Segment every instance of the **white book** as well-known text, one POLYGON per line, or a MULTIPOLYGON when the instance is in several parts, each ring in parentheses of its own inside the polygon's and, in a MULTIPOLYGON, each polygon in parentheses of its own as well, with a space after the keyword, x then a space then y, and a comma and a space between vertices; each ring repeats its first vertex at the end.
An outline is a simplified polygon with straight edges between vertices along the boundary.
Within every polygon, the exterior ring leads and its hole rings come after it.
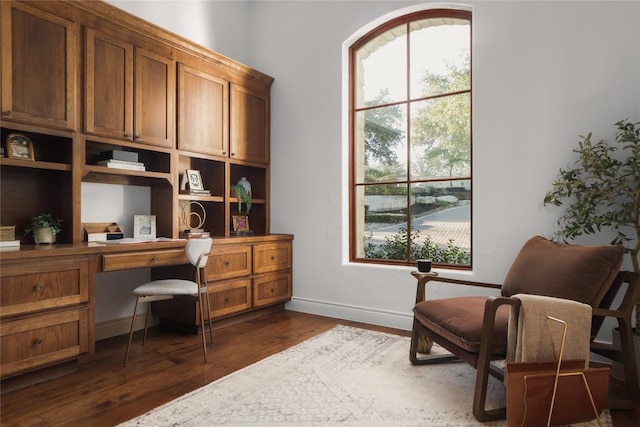
POLYGON ((144 165, 140 166, 135 164, 131 165, 122 163, 114 163, 111 161, 107 161, 103 164, 98 163, 100 164, 98 165, 104 166, 108 168, 123 169, 128 170, 145 171, 146 169, 144 165))
POLYGON ((0 241, 0 247, 19 247, 20 245, 20 240, 6 240, 4 241, 0 241))
POLYGON ((103 165, 110 163, 117 164, 134 165, 141 166, 145 166, 144 163, 140 162, 135 162, 122 160, 112 159, 109 159, 105 160, 99 160, 96 164, 103 165))

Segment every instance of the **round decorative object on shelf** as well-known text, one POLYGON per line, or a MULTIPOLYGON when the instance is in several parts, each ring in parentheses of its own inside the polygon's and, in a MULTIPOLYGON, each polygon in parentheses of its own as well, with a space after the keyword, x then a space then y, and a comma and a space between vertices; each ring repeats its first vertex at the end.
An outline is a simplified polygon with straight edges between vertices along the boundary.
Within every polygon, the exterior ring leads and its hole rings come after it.
POLYGON ((201 203, 195 201, 191 201, 183 206, 182 211, 181 220, 184 225, 188 230, 195 231, 202 231, 206 220, 206 211, 204 207, 201 203), (192 225, 197 222, 197 225, 192 225))

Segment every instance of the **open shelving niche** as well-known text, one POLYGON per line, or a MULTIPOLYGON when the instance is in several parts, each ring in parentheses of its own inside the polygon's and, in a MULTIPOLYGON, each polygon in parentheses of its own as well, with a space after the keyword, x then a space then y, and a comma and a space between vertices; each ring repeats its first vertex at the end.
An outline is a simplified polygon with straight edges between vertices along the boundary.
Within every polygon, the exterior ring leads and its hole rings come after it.
MULTIPOLYGON (((24 231, 31 218, 41 213, 48 212, 61 219, 64 224, 73 224, 72 208, 73 204, 72 183, 72 162, 73 140, 71 134, 63 131, 50 131, 46 134, 33 131, 31 127, 13 123, 9 127, 3 124, 0 133, 2 146, 6 148, 5 142, 8 135, 12 133, 20 133, 32 140, 35 160, 25 159, 0 158, 0 183, 0 215, 3 225, 16 225, 16 239, 23 237, 24 231)), ((68 243, 73 241, 73 227, 63 227, 62 231, 57 237, 57 242, 68 243)))

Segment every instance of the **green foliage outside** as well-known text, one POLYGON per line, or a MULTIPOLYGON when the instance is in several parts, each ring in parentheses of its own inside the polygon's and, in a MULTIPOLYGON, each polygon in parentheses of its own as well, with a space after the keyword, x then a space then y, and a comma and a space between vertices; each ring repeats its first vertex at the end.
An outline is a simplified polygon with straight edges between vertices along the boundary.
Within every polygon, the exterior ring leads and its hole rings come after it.
MULTIPOLYGON (((378 246, 368 242, 365 246, 365 258, 397 260, 407 260, 407 248, 411 239, 410 252, 410 260, 425 259, 430 259, 435 263, 463 265, 470 265, 471 260, 471 256, 470 252, 462 248, 455 246, 453 240, 449 240, 448 244, 444 247, 437 244, 427 235, 424 239, 424 243, 420 243, 421 239, 421 231, 417 230, 409 233, 406 228, 401 228, 399 232, 390 237, 386 237, 384 245, 378 246)), ((372 239, 373 233, 367 233, 366 239, 372 239)))

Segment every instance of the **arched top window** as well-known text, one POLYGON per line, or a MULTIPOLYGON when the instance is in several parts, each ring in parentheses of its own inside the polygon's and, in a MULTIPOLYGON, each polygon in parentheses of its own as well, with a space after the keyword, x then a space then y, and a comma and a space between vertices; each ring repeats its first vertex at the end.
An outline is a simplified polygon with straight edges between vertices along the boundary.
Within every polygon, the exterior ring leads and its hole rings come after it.
POLYGON ((350 90, 349 118, 350 134, 350 260, 356 262, 412 264, 419 258, 431 258, 435 264, 466 268, 471 265, 471 11, 455 9, 429 9, 402 16, 383 23, 353 43, 349 50, 350 90))

